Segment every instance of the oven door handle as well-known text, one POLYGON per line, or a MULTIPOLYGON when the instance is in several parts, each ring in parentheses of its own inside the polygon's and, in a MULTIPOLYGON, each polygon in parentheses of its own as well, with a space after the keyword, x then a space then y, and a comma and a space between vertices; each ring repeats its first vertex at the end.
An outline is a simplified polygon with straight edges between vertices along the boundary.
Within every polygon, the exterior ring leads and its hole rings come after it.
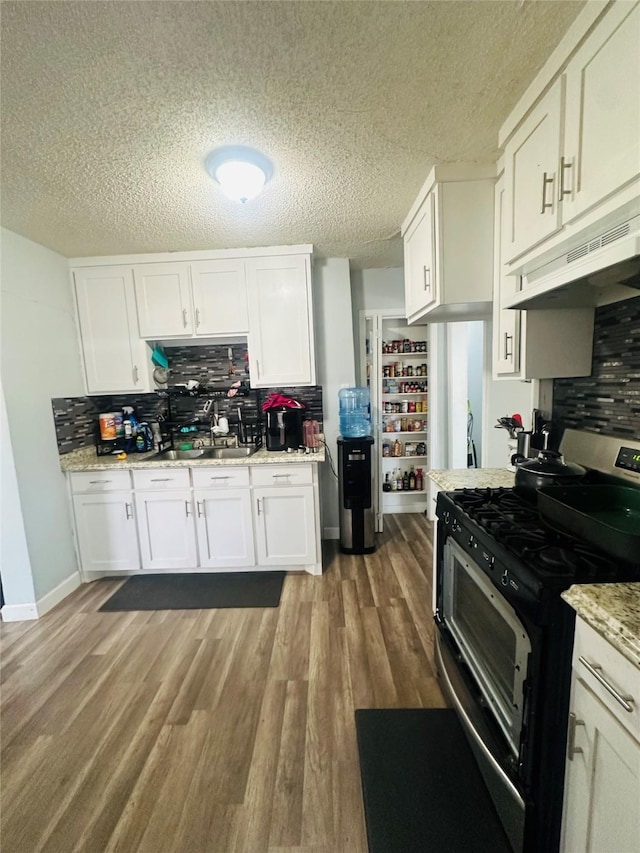
POLYGON ((446 682, 447 692, 470 735, 495 772, 509 790, 512 797, 524 805, 522 796, 491 751, 487 747, 468 713, 458 697, 455 689, 450 679, 448 671, 440 649, 439 642, 436 642, 436 652, 439 665, 438 670, 441 677, 446 682))

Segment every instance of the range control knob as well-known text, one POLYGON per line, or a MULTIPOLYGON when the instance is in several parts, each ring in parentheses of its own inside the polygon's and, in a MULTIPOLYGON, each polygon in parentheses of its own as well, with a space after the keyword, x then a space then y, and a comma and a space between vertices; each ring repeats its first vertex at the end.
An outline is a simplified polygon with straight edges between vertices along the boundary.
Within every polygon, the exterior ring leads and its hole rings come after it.
POLYGON ((459 523, 455 518, 452 522, 451 527, 453 533, 457 533, 461 531, 461 527, 459 523))

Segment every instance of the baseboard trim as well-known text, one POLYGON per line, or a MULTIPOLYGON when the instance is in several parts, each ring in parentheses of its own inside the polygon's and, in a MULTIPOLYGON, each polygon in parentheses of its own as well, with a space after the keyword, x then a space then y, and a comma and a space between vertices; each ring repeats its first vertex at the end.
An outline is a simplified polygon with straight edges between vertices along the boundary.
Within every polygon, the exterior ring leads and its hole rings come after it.
POLYGON ((329 540, 337 540, 340 538, 339 533, 339 527, 324 527, 323 530, 323 534, 322 538, 329 540))
POLYGON ((36 605, 38 616, 42 616, 59 603, 81 585, 81 579, 78 572, 75 572, 64 580, 53 589, 38 600, 36 605))
POLYGON ((3 605, 0 611, 2 621, 8 622, 19 621, 37 620, 39 617, 37 606, 35 602, 31 603, 11 605, 7 604, 3 605))

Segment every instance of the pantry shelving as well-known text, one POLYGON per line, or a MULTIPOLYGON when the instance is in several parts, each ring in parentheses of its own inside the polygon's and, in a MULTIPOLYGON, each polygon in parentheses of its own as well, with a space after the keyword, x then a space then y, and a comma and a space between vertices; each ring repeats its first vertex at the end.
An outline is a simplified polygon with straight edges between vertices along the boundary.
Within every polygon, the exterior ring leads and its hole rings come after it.
POLYGON ((368 341, 362 363, 363 378, 370 389, 372 421, 377 462, 374 480, 378 495, 378 530, 382 530, 383 514, 397 512, 420 512, 426 509, 428 458, 429 406, 429 378, 428 374, 429 340, 429 329, 427 325, 409 327, 403 317, 385 315, 381 313, 365 316, 361 325, 368 341))

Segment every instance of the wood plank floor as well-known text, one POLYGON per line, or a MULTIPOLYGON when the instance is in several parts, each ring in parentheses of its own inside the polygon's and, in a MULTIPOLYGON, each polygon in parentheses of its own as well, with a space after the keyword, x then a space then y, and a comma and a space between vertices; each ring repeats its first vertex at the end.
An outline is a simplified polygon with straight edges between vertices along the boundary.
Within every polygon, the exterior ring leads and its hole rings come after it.
POLYGON ((2 807, 1 844, 3 853, 228 853, 367 853, 353 710, 371 707, 445 707, 433 668, 430 573, 432 559, 430 523, 422 515, 385 516, 385 531, 374 555, 342 556, 334 542, 325 543, 323 576, 287 575, 279 608, 262 609, 101 613, 97 610, 121 582, 111 579, 85 585, 38 622, 2 623, 2 750, 1 759, 2 807))

